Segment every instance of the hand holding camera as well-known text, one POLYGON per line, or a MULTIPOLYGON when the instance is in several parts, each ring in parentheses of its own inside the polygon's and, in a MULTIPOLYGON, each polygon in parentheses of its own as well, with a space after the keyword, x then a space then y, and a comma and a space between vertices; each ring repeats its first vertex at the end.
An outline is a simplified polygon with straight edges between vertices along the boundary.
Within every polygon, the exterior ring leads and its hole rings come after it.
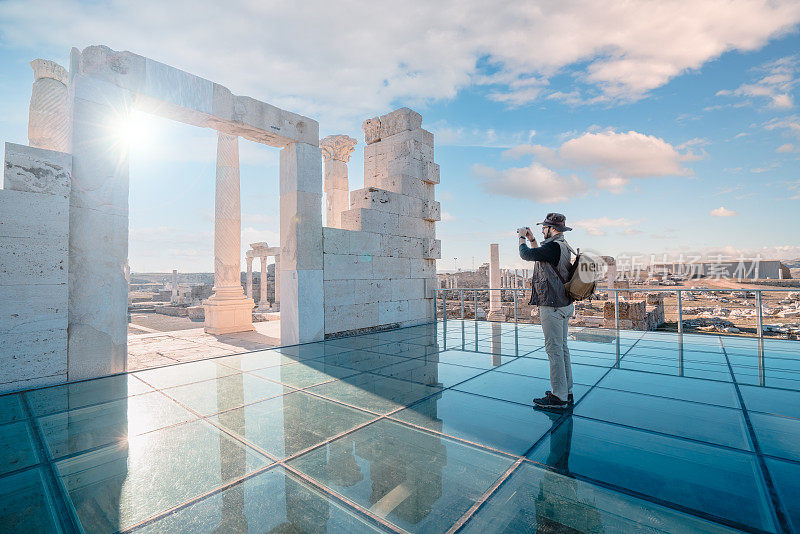
POLYGON ((527 238, 533 240, 533 235, 531 230, 530 227, 520 227, 522 228, 518 228, 517 233, 518 231, 518 236, 522 238, 527 238))

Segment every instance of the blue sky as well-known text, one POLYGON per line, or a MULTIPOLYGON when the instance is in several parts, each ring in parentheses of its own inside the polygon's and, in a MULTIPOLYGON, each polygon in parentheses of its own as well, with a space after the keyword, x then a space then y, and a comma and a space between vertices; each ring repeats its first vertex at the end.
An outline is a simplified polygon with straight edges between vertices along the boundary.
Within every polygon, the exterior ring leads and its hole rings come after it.
MULTIPOLYGON (((573 245, 611 255, 690 254, 800 258, 800 90, 800 6, 797 2, 717 1, 639 3, 555 2, 525 3, 409 2, 401 9, 390 3, 304 3, 304 8, 283 4, 228 2, 223 10, 211 2, 156 4, 4 1, 0 7, 0 140, 26 144, 27 111, 32 75, 28 61, 41 56, 66 65, 69 48, 100 44, 145 55, 226 85, 229 89, 320 120, 320 136, 342 133, 360 139, 349 165, 351 190, 363 186, 363 120, 405 105, 423 113, 423 126, 436 134, 436 160, 441 166, 441 183, 436 190, 444 215, 436 230, 443 243, 439 270, 476 266, 488 260, 488 243, 500 242, 501 260, 508 267, 523 267, 516 253, 515 228, 540 221, 549 210, 564 213, 575 230, 567 236, 573 245)), ((215 132, 143 116, 131 147, 130 220, 130 263, 134 271, 212 271, 215 132)), ((278 244, 278 150, 241 140, 243 244, 260 240, 278 244)))

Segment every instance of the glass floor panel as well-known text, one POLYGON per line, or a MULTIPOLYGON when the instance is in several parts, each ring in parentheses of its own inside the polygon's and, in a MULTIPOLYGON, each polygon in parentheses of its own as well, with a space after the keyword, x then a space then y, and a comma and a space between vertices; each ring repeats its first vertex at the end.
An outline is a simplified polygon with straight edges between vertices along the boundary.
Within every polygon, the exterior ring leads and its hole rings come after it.
POLYGON ((343 532, 442 532, 459 528, 464 532, 653 532, 798 531, 800 523, 800 342, 744 339, 719 336, 577 328, 569 331, 576 403, 571 413, 537 411, 531 401, 551 388, 541 326, 452 320, 439 323, 208 359, 69 384, 0 395, 0 532, 198 532, 202 531, 343 532))

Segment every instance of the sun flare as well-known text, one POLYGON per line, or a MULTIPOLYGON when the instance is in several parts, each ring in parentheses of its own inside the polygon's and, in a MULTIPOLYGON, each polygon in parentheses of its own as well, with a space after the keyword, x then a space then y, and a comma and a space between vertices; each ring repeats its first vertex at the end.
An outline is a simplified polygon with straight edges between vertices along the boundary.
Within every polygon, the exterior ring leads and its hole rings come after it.
POLYGON ((138 112, 133 112, 121 123, 119 133, 121 139, 128 147, 140 147, 147 144, 152 135, 152 130, 145 114, 138 112))

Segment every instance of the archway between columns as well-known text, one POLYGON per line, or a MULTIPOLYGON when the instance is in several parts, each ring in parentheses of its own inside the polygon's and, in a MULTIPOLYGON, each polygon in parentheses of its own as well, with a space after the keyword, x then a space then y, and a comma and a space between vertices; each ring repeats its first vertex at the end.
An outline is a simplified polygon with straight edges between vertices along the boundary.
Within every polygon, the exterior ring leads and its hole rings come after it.
POLYGON ((241 264, 240 251, 241 221, 238 146, 239 136, 280 149, 281 343, 287 345, 323 339, 322 267, 322 174, 317 122, 248 97, 234 95, 223 86, 130 52, 117 52, 101 45, 71 52, 69 91, 73 187, 70 193, 69 299, 70 303, 68 343, 69 380, 112 374, 125 370, 127 334, 127 285, 124 272, 128 250, 128 191, 129 175, 127 150, 113 134, 113 129, 135 109, 192 125, 211 128, 218 132, 215 208, 215 275, 214 294, 206 303, 206 331, 214 335, 251 330, 253 301, 245 296, 240 282, 241 264))

